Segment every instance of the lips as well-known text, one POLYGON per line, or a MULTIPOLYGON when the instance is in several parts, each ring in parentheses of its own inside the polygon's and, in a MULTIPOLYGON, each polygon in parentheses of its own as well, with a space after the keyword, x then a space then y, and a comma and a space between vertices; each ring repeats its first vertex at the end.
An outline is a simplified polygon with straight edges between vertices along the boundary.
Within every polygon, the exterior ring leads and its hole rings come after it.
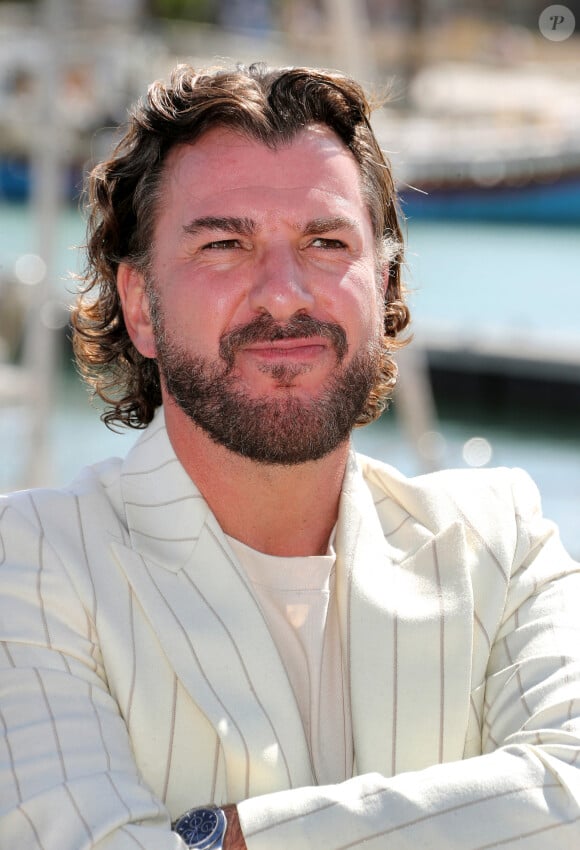
POLYGON ((253 355, 261 359, 272 360, 308 360, 316 358, 326 351, 328 346, 326 342, 321 340, 305 339, 289 339, 272 342, 255 343, 241 350, 249 355, 253 355))
POLYGON ((302 337, 300 338, 288 338, 276 340, 267 340, 260 342, 255 342, 245 347, 245 351, 270 351, 268 350, 283 352, 312 348, 318 349, 327 347, 328 341, 321 338, 311 337, 302 337))

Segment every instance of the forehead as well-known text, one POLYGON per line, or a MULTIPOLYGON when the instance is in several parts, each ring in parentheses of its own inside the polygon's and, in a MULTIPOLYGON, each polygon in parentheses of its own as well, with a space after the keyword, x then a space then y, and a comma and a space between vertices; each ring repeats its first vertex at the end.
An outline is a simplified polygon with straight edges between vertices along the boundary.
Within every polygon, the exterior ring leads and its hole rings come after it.
POLYGON ((180 145, 171 151, 166 162, 163 179, 163 197, 175 211, 202 204, 208 214, 224 212, 224 205, 268 207, 284 209, 308 205, 333 208, 348 207, 352 213, 366 217, 366 206, 363 196, 359 166, 352 154, 339 138, 326 126, 314 125, 303 130, 290 141, 272 148, 253 138, 226 128, 216 128, 209 131, 193 144, 180 145))

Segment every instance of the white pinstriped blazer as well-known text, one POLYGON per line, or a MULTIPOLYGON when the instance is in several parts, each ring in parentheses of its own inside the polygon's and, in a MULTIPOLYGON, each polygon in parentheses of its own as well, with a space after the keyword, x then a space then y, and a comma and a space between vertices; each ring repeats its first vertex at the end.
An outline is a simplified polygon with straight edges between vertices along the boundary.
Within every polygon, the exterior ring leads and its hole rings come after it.
POLYGON ((289 681, 250 588, 212 513, 175 457, 160 414, 126 457, 88 469, 68 491, 27 491, 0 501, 0 776, 0 850, 176 850, 184 845, 169 829, 170 820, 194 804, 237 802, 249 850, 443 849, 577 850, 580 845, 580 569, 564 552, 553 529, 538 513, 535 489, 524 474, 510 471, 450 472, 409 480, 383 464, 352 455, 343 488, 337 531, 337 589, 344 654, 349 677, 356 766, 348 783, 316 787, 308 746, 289 681))

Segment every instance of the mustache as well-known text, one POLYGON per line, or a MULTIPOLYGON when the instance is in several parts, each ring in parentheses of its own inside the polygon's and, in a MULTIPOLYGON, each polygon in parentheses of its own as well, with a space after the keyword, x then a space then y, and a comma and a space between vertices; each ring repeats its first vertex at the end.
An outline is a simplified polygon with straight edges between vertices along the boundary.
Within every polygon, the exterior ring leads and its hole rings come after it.
POLYGON ((307 314, 294 314, 286 324, 280 324, 268 312, 258 316, 249 323, 235 328, 220 338, 219 354, 231 370, 233 366, 235 355, 241 348, 257 342, 272 342, 288 339, 301 339, 313 337, 323 337, 329 339, 335 351, 338 361, 342 361, 348 349, 346 333, 342 326, 337 323, 323 322, 312 317, 307 314))

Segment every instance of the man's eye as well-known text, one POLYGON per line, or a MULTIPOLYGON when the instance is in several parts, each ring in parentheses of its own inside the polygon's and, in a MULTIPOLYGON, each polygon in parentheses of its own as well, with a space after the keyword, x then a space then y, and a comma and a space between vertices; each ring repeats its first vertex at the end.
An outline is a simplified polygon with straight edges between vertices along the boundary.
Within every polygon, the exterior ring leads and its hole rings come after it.
POLYGON ((338 239, 318 237, 313 239, 310 245, 315 248, 332 249, 336 250, 338 249, 342 249, 345 247, 345 243, 338 239))
POLYGON ((225 239, 221 240, 214 240, 204 245, 203 248, 205 250, 224 250, 236 248, 240 247, 240 242, 236 239, 225 239))

